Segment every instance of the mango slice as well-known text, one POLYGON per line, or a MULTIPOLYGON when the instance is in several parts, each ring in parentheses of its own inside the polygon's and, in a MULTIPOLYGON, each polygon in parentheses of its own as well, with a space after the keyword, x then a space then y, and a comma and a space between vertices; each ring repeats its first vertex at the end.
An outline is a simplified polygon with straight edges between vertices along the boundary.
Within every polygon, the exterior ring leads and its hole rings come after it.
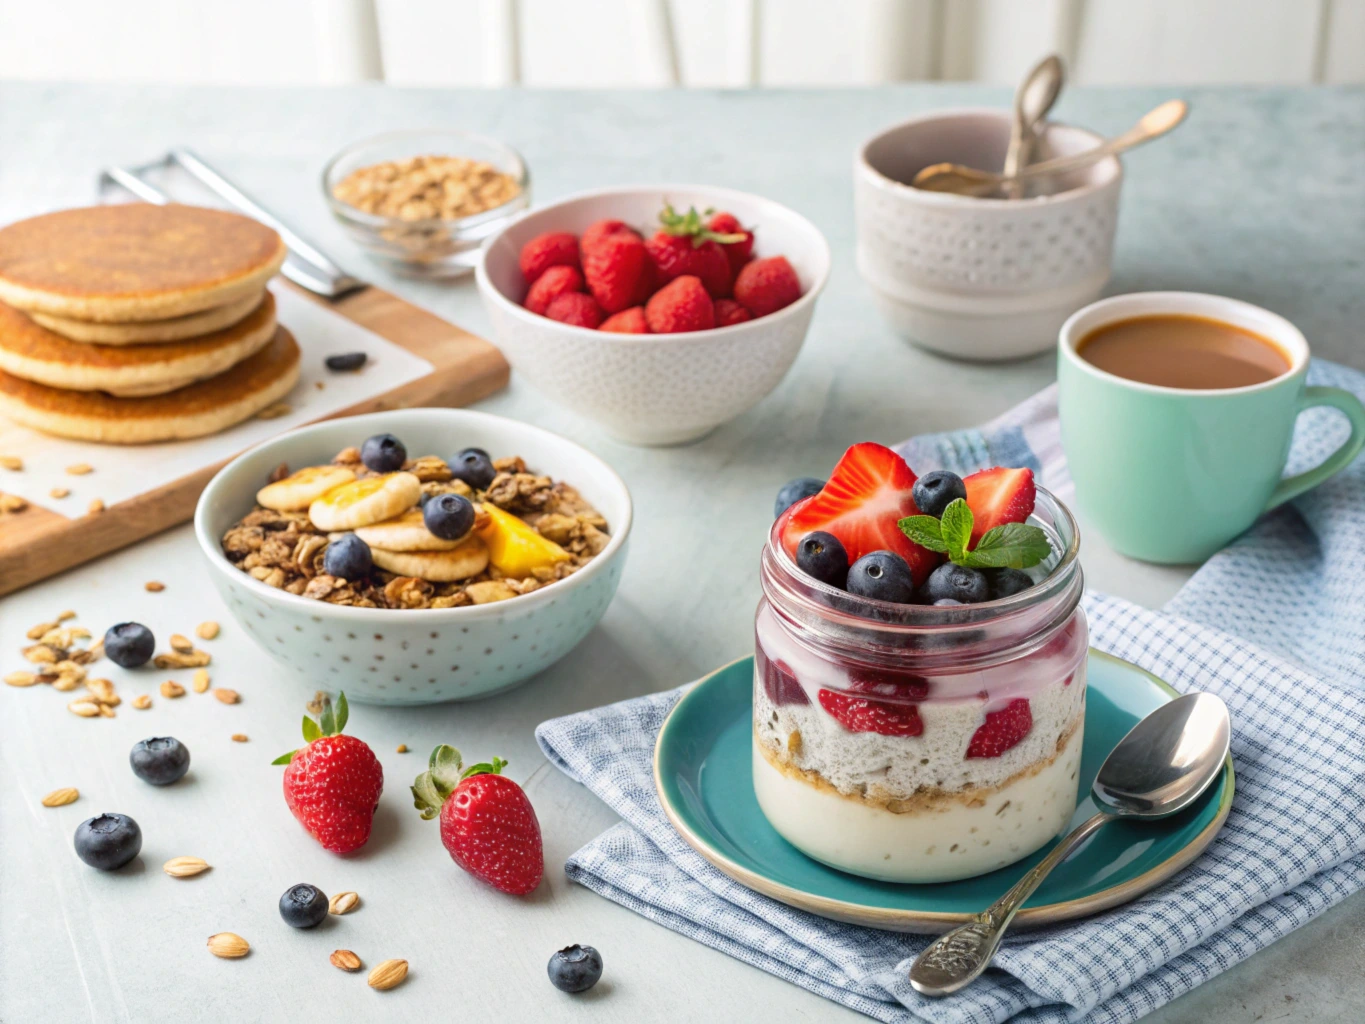
POLYGON ((571 558, 565 550, 513 515, 485 501, 482 506, 488 517, 487 524, 477 530, 488 548, 491 564, 507 577, 524 578, 531 575, 535 569, 548 567, 571 558))

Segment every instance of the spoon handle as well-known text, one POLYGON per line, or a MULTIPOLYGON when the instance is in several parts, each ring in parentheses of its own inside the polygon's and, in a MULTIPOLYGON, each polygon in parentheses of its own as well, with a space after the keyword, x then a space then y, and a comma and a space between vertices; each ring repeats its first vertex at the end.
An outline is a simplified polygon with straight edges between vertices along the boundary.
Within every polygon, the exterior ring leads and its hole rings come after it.
POLYGON ((938 937, 919 956, 910 968, 909 979, 913 988, 922 994, 934 997, 949 995, 965 987, 983 973, 993 957, 1013 917, 1051 871, 1078 846, 1102 826, 1116 817, 1101 811, 1084 822, 1069 834, 1043 859, 993 904, 970 921, 938 937))

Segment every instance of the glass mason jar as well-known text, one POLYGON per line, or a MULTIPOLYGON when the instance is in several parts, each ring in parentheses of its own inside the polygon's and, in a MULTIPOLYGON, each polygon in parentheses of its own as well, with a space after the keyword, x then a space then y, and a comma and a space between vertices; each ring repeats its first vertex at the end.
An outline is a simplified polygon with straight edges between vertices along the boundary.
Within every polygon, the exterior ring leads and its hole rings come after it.
POLYGON ((952 881, 995 870, 1034 852, 1063 830, 1075 810, 1083 735, 1088 631, 1079 603, 1083 585, 1077 525, 1066 507, 1040 487, 1031 521, 1047 532, 1054 553, 1030 573, 1036 584, 1013 596, 972 606, 905 605, 862 599, 801 574, 781 544, 776 522, 761 557, 762 596, 756 615, 753 753, 754 786, 761 809, 776 830, 805 854, 841 870, 890 882, 952 881))

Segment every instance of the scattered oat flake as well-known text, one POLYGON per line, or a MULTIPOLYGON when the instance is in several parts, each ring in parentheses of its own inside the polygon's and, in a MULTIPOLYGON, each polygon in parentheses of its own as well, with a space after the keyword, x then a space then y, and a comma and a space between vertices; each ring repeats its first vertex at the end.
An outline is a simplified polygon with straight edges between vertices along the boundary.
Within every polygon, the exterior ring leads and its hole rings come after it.
POLYGON ((240 743, 248 742, 248 735, 240 733, 235 733, 230 736, 232 741, 240 743))
POLYGON ((175 651, 182 654, 188 654, 193 652, 194 648, 192 642, 186 637, 177 633, 170 636, 169 641, 171 648, 175 651))
POLYGON ((88 514, 96 514, 101 512, 105 509, 105 505, 102 499, 96 498, 91 500, 88 506, 88 514))
POLYGON ((210 684, 210 675, 203 669, 199 669, 194 672, 192 679, 192 687, 196 693, 203 693, 208 691, 210 684))
POLYGON ((221 702, 225 704, 234 704, 238 703, 240 699, 239 695, 235 690, 223 688, 215 688, 212 692, 215 697, 221 702))
POLYGON ((72 610, 64 610, 58 614, 57 618, 58 622, 63 622, 76 617, 76 612, 72 610))
POLYGON ((205 640, 210 640, 214 639, 219 635, 220 629, 219 623, 215 621, 210 620, 201 623, 197 626, 195 632, 198 637, 205 640))
POLYGON ((408 961, 401 959, 391 959, 382 962, 371 971, 368 977, 369 986, 378 990, 388 990, 398 985, 406 978, 408 971, 408 961))
POLYGON ((52 791, 42 798, 41 802, 43 806, 51 808, 68 805, 76 801, 79 797, 79 791, 73 787, 64 787, 52 791))
POLYGON ((179 878, 190 877, 200 874, 210 869, 210 865, 201 858, 186 856, 180 856, 167 861, 163 866, 163 871, 170 876, 179 878))
POLYGON ((100 712, 101 705, 91 700, 79 700, 68 705, 68 710, 82 717, 93 717, 100 716, 100 712))
POLYGON ((329 900, 329 913, 336 915, 343 915, 356 908, 359 902, 359 895, 353 891, 345 891, 336 894, 329 900))
POLYGON ((332 953, 329 959, 332 965, 349 972, 353 972, 360 969, 362 965, 358 956, 353 952, 349 950, 338 949, 332 953))
POLYGON ((144 588, 146 591, 155 593, 165 591, 165 584, 156 580, 152 580, 144 583, 144 588))
POLYGON ((139 694, 132 699, 131 704, 135 709, 147 709, 151 707, 152 703, 150 695, 146 694, 139 694))
POLYGON ((102 703, 97 703, 98 715, 105 718, 112 718, 116 717, 116 714, 110 705, 102 703))
POLYGON ((163 697, 170 698, 177 698, 183 696, 186 692, 183 686, 173 680, 167 680, 160 685, 160 692, 163 697))
POLYGON ((8 685, 16 687, 25 687, 33 685, 39 681, 38 675, 32 672, 24 671, 13 671, 4 676, 4 682, 8 685))
POLYGON ((208 653, 196 649, 188 653, 174 651, 156 655, 153 660, 154 666, 159 669, 170 669, 193 668, 207 666, 211 661, 211 657, 208 653))
POLYGON ((20 457, 9 455, 0 455, 0 467, 13 471, 21 471, 23 468, 23 462, 20 457))
POLYGON ((24 499, 16 495, 6 494, 0 494, 0 512, 11 513, 16 513, 24 511, 28 508, 28 502, 24 499))
POLYGON ((210 936, 207 943, 209 951, 214 955, 223 958, 239 958, 247 955, 250 950, 249 943, 239 935, 229 932, 223 932, 210 936))
POLYGON ((409 749, 406 744, 399 744, 396 749, 396 753, 407 753, 409 749))
POLYGON ((292 406, 287 403, 280 402, 269 406, 256 413, 256 418, 263 420, 269 420, 285 416, 292 412, 292 406))
POLYGON ((54 487, 49 491, 50 497, 57 499, 62 499, 66 497, 71 493, 69 489, 64 487, 54 487))
POLYGON ((65 472, 70 475, 85 475, 93 472, 93 467, 86 463, 77 463, 66 467, 65 472))

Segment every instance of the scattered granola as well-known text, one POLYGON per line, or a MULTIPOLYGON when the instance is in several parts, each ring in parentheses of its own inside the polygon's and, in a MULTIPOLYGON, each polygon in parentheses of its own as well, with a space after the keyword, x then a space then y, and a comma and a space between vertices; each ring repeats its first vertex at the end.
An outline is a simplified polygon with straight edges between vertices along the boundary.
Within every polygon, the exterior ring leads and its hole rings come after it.
POLYGON ((248 742, 249 737, 245 734, 239 733, 235 733, 231 735, 230 739, 235 742, 242 743, 248 742))
POLYGON ((396 753, 406 753, 410 750, 406 744, 399 744, 396 749, 396 753))
POLYGON ((201 858, 186 856, 179 856, 167 861, 163 866, 163 871, 170 876, 178 878, 192 877, 210 869, 209 864, 201 858))
POLYGON ((211 935, 208 940, 208 949, 213 955, 223 958, 239 958, 247 955, 250 949, 249 943, 243 938, 235 933, 224 932, 211 935))
POLYGON ((21 471, 23 468, 23 461, 20 457, 9 455, 0 455, 0 467, 13 471, 21 471))
POLYGON ((71 493, 69 489, 65 487, 53 487, 48 494, 54 499, 62 499, 67 497, 71 493))
POLYGON ((239 694, 234 690, 222 688, 216 688, 212 691, 215 698, 225 704, 235 704, 239 702, 240 698, 239 694))
POLYGON ((135 709, 147 709, 151 707, 152 700, 149 694, 139 694, 132 699, 131 704, 135 709))
POLYGON ((220 629, 219 623, 215 621, 210 620, 201 623, 196 627, 195 632, 200 639, 209 640, 215 639, 219 635, 220 629))
POLYGON ((343 915, 354 909, 359 904, 359 895, 353 891, 344 891, 333 896, 329 902, 329 912, 334 915, 343 915))
POLYGON ((41 802, 44 807, 54 808, 71 804, 79 798, 79 791, 73 787, 64 787, 54 790, 43 797, 41 802))
POLYGON ((82 686, 88 691, 84 696, 78 696, 68 707, 72 712, 85 717, 116 717, 112 709, 121 702, 110 679, 87 678, 87 666, 102 658, 104 641, 98 640, 85 647, 80 646, 91 639, 91 633, 82 627, 60 625, 74 617, 74 612, 64 610, 53 620, 40 623, 26 630, 26 637, 37 642, 21 649, 21 655, 37 669, 11 671, 3 677, 5 684, 16 687, 28 687, 45 683, 60 692, 71 692, 82 686))
MULTIPOLYGON (((406 538, 426 531, 413 506, 383 513, 389 518, 364 526, 354 527, 380 565, 367 575, 350 579, 327 571, 328 531, 312 523, 306 502, 278 509, 257 505, 222 537, 223 554, 241 570, 269 586, 308 598, 338 605, 392 609, 451 608, 513 599, 570 576, 603 551, 611 540, 606 520, 570 485, 530 470, 520 456, 484 461, 487 476, 469 477, 486 486, 473 488, 445 459, 429 455, 405 460, 400 470, 417 478, 423 499, 454 493, 475 503, 476 519, 467 539, 453 546, 431 537, 432 550, 414 550, 406 538), (468 555, 478 544, 487 550, 487 557, 468 555), (389 537, 392 550, 379 542, 389 537)), ((358 479, 382 476, 362 463, 359 448, 349 447, 337 453, 330 464, 350 471, 358 479)), ((290 486, 287 465, 273 471, 267 483, 290 486)), ((319 500, 353 484, 347 483, 314 496, 319 500)))
POLYGON ((93 467, 86 463, 77 463, 66 467, 65 472, 70 475, 85 475, 93 472, 93 467))
POLYGON ((180 634, 171 634, 169 641, 171 648, 176 652, 183 654, 189 654, 193 652, 194 648, 192 642, 186 637, 180 634))
POLYGON ((332 953, 329 959, 330 963, 340 969, 350 972, 359 971, 362 965, 359 957, 351 950, 338 949, 332 953))
POLYGON ((144 587, 146 591, 155 593, 165 591, 165 584, 156 580, 145 582, 144 587))
POLYGON ((0 493, 0 513, 18 513, 28 509, 28 502, 24 499, 16 495, 0 493))
POLYGON ((382 962, 371 971, 368 977, 369 986, 378 990, 388 990, 400 984, 406 977, 408 973, 408 961, 401 959, 391 959, 382 962))
POLYGON ((90 501, 87 507, 88 514, 95 514, 103 512, 105 508, 103 500, 99 498, 95 498, 90 501))
POLYGON ((211 656, 206 652, 192 648, 187 653, 176 650, 156 655, 153 660, 154 666, 159 669, 170 669, 195 668, 207 666, 211 660, 211 656))
POLYGON ((170 698, 177 698, 183 696, 186 692, 183 686, 173 680, 166 680, 160 686, 160 692, 163 697, 170 698))
POLYGON ((195 693, 204 693, 208 691, 210 684, 210 677, 206 670, 202 669, 198 669, 193 673, 192 680, 192 687, 195 693))

